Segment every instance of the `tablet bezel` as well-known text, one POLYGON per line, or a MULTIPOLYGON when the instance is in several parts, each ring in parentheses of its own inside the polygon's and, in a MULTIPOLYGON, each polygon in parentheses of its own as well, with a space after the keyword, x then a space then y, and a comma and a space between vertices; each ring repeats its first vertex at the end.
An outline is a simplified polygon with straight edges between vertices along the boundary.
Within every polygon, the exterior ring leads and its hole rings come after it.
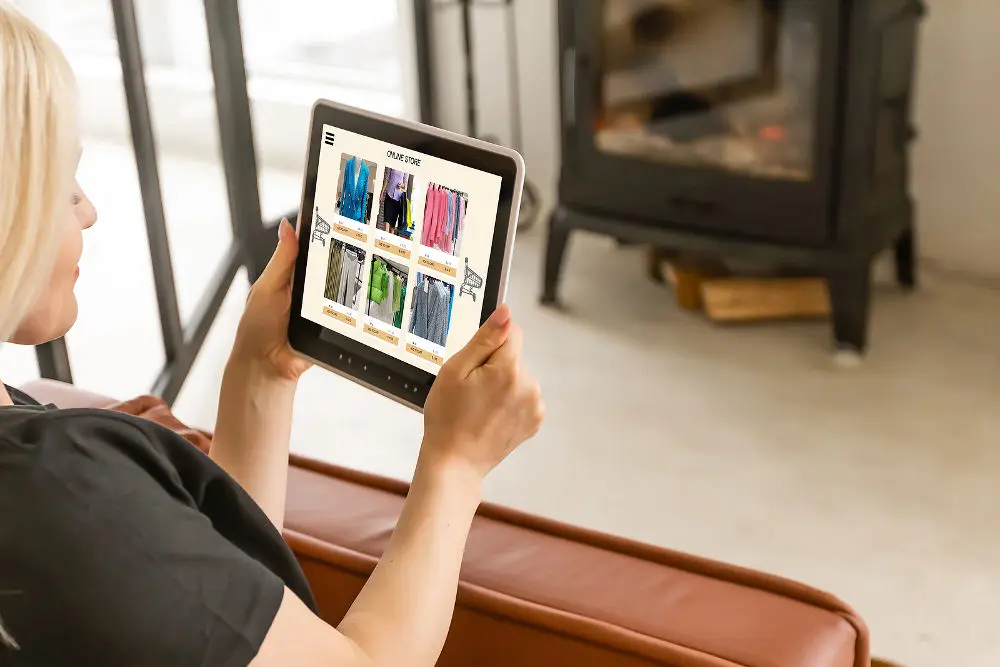
POLYGON ((524 159, 514 150, 418 123, 394 118, 324 100, 318 100, 312 107, 306 163, 298 223, 299 233, 299 257, 295 269, 288 333, 289 342, 295 351, 328 369, 408 406, 421 410, 436 376, 424 370, 307 319, 301 315, 308 252, 311 236, 320 150, 324 124, 398 146, 500 176, 501 185, 489 265, 482 294, 483 304, 481 323, 504 301, 524 175, 524 159))

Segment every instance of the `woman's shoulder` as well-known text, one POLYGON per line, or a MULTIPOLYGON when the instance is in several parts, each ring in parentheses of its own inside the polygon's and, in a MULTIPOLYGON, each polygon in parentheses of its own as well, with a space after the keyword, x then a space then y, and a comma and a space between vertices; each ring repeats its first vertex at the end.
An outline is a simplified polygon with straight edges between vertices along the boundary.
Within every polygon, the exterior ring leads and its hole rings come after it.
POLYGON ((0 588, 22 592, 17 596, 0 597, 0 614, 21 646, 26 664, 69 664, 72 655, 78 664, 248 664, 275 614, 283 594, 283 581, 256 554, 275 553, 282 543, 264 514, 233 487, 212 495, 224 473, 192 445, 164 427, 139 417, 102 409, 48 409, 16 406, 0 409, 0 547, 0 588), (59 627, 75 628, 68 636, 52 634, 59 627), (40 659, 57 653, 60 660, 40 659))
POLYGON ((131 415, 107 409, 93 408, 75 408, 61 409, 51 405, 45 406, 36 403, 9 406, 0 408, 0 440, 15 440, 29 443, 43 441, 48 437, 64 435, 68 437, 75 438, 85 435, 103 434, 109 437, 119 434, 124 435, 130 434, 138 438, 148 438, 146 422, 131 415))
POLYGON ((145 473, 167 473, 167 477, 176 479, 175 470, 178 457, 188 457, 199 452, 184 439, 171 431, 152 422, 130 415, 103 409, 82 408, 62 409, 37 406, 11 406, 0 408, 0 479, 26 469, 35 475, 41 470, 48 470, 64 477, 77 477, 96 469, 110 476, 140 469, 145 473))

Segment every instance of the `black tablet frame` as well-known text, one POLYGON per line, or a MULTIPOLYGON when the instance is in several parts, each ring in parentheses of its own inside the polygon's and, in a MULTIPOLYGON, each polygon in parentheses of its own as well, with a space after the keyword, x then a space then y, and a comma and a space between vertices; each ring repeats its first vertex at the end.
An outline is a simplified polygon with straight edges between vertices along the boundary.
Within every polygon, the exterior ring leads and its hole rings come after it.
POLYGON ((422 409, 435 375, 305 318, 301 314, 303 300, 307 255, 310 245, 320 149, 323 141, 323 126, 327 125, 399 146, 402 150, 418 152, 500 176, 501 182, 490 261, 482 294, 483 306, 480 324, 487 319, 504 297, 524 170, 522 157, 512 150, 417 123, 393 118, 319 99, 313 106, 299 218, 299 253, 295 268, 288 336, 292 349, 329 369, 411 407, 422 409))

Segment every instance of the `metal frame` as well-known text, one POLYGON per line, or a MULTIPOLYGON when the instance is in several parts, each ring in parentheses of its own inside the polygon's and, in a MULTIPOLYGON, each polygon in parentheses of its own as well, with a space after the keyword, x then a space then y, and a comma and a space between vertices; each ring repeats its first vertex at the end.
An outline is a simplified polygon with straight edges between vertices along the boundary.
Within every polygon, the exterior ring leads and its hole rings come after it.
POLYGON ((432 0, 412 0, 414 21, 416 67, 418 82, 418 105, 421 122, 436 126, 434 103, 434 82, 431 48, 430 49, 432 31, 431 24, 431 6, 432 0))
MULTIPOLYGON (((172 404, 182 387, 239 269, 244 266, 251 284, 261 275, 276 245, 276 221, 267 224, 262 220, 256 152, 249 99, 238 0, 204 0, 219 133, 232 229, 233 241, 216 270, 187 327, 181 322, 159 178, 157 154, 144 71, 142 51, 134 0, 111 0, 135 158, 143 204, 166 361, 151 390, 172 404)), ((414 0, 419 102, 422 121, 433 120, 428 0, 414 0)), ((61 338, 35 348, 41 377, 73 383, 71 367, 65 340, 61 338)), ((295 218, 298 211, 291 211, 287 217, 295 218)))
MULTIPOLYGON (((217 115, 233 235, 233 241, 213 275, 207 290, 198 303, 191 323, 184 327, 180 318, 168 236, 166 228, 156 150, 134 0, 111 0, 134 151, 144 210, 166 361, 151 390, 169 403, 175 401, 239 268, 246 267, 249 280, 253 283, 263 270, 276 243, 273 225, 265 225, 261 215, 257 166, 237 0, 204 0, 217 109, 217 115)), ((71 368, 65 341, 60 339, 36 348, 40 372, 43 377, 72 382, 71 368)))

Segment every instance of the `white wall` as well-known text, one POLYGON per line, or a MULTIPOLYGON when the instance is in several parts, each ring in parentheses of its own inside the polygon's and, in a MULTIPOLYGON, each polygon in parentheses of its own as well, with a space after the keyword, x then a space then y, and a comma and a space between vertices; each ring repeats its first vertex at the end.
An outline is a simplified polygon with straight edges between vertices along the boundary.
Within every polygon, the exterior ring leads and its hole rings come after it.
POLYGON ((916 104, 916 119, 921 134, 915 150, 913 187, 918 201, 922 253, 952 269, 990 276, 1000 276, 1000 95, 1000 79, 996 72, 996 63, 1000 61, 1000 43, 996 39, 996 27, 1000 22, 1000 4, 994 0, 930 0, 930 11, 923 27, 916 104))
MULTIPOLYGON (((921 134, 914 153, 912 185, 919 205, 919 227, 922 254, 949 269, 991 276, 1000 276, 1000 83, 995 63, 1000 61, 1000 42, 995 40, 995 26, 1000 25, 1000 3, 995 0, 930 0, 930 11, 922 29, 915 115, 921 134)), ((523 150, 529 177, 540 186, 549 203, 554 197, 559 162, 556 0, 515 0, 517 20, 525 145, 523 150)), ((477 14, 477 63, 480 81, 489 82, 479 90, 485 129, 507 139, 507 95, 502 23, 496 10, 478 9, 477 14)), ((444 126, 461 132, 465 126, 456 14, 448 16, 443 10, 437 18, 438 109, 444 126)))

